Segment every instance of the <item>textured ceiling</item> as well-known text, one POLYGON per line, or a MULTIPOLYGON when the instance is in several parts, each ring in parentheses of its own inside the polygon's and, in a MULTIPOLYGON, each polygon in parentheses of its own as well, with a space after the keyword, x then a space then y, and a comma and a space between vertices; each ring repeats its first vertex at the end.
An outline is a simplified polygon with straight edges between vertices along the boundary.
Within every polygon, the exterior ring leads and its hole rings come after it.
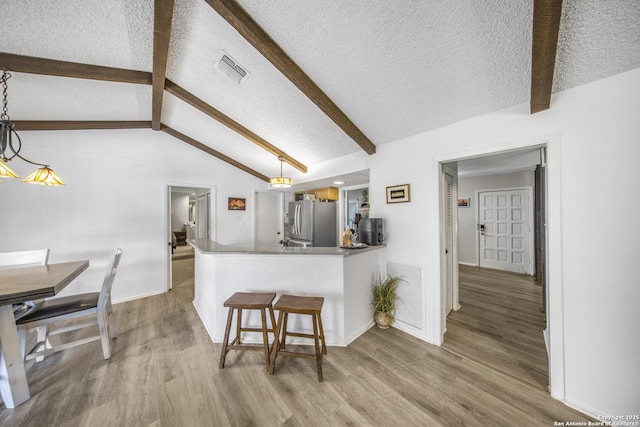
POLYGON ((1 50, 10 53, 68 61, 146 71, 152 71, 153 25, 153 0, 60 0, 2 0, 0 10, 0 30, 1 50))
POLYGON ((528 148, 504 152, 495 154, 457 161, 457 165, 458 177, 462 178, 519 172, 527 170, 534 170, 537 165, 543 162, 542 155, 539 148, 528 148))
POLYGON ((527 100, 530 76, 532 6, 530 2, 479 2, 475 0, 448 2, 436 1, 413 1, 373 2, 369 0, 306 2, 302 8, 296 0, 272 2, 240 0, 244 7, 300 66, 345 112, 377 145, 438 127, 485 112, 500 109, 527 100))
POLYGON ((564 0, 560 28, 554 82, 554 93, 619 73, 640 67, 640 0, 564 0))
MULTIPOLYGON (((347 0, 302 1, 298 0, 239 0, 240 4, 374 144, 379 145, 471 117, 529 101, 531 57, 532 0, 455 1, 425 0, 347 0)), ((314 165, 362 150, 269 62, 251 46, 203 0, 176 0, 166 77, 312 169, 314 165), (218 72, 215 65, 222 49, 251 73, 240 86, 218 72)), ((153 59, 153 0, 3 0, 0 10, 0 52, 152 72, 153 59)), ((640 0, 564 0, 554 82, 554 92, 640 67, 640 0)), ((9 112, 13 120, 151 120, 151 86, 146 86, 14 73, 9 90, 9 112)), ((279 164, 273 156, 165 91, 162 122, 266 175, 279 174, 279 164)), ((285 174, 295 177, 301 175, 285 164, 285 174)))

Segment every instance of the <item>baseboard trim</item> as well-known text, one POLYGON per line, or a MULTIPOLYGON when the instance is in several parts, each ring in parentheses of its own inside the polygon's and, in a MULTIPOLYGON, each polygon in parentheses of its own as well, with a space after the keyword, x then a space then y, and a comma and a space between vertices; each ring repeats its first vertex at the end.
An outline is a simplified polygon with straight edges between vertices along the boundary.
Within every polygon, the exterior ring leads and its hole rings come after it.
POLYGON ((159 291, 155 291, 126 298, 122 299, 115 300, 115 299, 112 300, 113 304, 117 304, 135 300, 158 295, 165 293, 165 292, 166 291, 163 290, 159 291))
POLYGON ((476 263, 472 263, 459 261, 460 266, 461 265, 464 265, 473 267, 477 267, 477 264, 476 263))
POLYGON ((345 337, 345 341, 344 345, 340 345, 343 347, 346 347, 375 325, 375 322, 372 320, 366 324, 362 327, 350 335, 349 337, 345 337))

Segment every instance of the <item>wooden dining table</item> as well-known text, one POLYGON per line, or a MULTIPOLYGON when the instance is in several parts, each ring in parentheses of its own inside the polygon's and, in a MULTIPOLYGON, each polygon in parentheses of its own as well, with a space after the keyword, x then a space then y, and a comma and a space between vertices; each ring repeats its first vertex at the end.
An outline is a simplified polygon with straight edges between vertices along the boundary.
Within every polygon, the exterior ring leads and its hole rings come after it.
POLYGON ((16 323, 14 315, 13 304, 40 299, 56 295, 85 270, 89 267, 89 260, 62 263, 14 268, 0 270, 0 391, 6 408, 14 408, 30 398, 25 366, 19 342, 16 323))

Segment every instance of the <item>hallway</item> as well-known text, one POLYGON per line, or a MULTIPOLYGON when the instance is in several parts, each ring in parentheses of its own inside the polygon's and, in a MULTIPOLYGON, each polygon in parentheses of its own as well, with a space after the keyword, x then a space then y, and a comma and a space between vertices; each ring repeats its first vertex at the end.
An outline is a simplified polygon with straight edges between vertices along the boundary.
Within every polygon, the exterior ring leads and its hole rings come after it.
POLYGON ((545 326, 545 316, 540 310, 542 302, 542 288, 534 283, 532 276, 494 270, 460 265, 460 310, 451 312, 447 320, 447 330, 442 347, 532 386, 546 391, 548 387, 548 360, 543 337, 543 330, 545 326))

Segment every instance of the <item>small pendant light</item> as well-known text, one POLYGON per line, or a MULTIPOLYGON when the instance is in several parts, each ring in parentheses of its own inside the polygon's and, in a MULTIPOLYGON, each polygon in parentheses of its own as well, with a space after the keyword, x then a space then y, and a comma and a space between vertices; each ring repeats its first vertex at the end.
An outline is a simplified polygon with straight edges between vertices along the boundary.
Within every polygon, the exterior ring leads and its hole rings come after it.
POLYGON ((7 80, 11 77, 10 73, 4 70, 0 81, 2 83, 3 95, 3 105, 2 112, 0 116, 0 177, 13 178, 18 178, 18 175, 14 173, 6 163, 17 157, 28 163, 42 167, 23 180, 23 182, 51 186, 61 186, 65 185, 55 172, 46 165, 30 161, 19 154, 22 147, 21 139, 14 129, 14 124, 10 122, 10 118, 8 114, 7 87, 7 80), (14 146, 13 135, 17 140, 17 148, 14 146))
POLYGON ((270 178, 269 183, 270 186, 276 188, 290 188, 293 184, 293 180, 290 178, 282 176, 282 166, 285 159, 283 156, 279 156, 278 159, 281 163, 281 172, 279 177, 270 178))

